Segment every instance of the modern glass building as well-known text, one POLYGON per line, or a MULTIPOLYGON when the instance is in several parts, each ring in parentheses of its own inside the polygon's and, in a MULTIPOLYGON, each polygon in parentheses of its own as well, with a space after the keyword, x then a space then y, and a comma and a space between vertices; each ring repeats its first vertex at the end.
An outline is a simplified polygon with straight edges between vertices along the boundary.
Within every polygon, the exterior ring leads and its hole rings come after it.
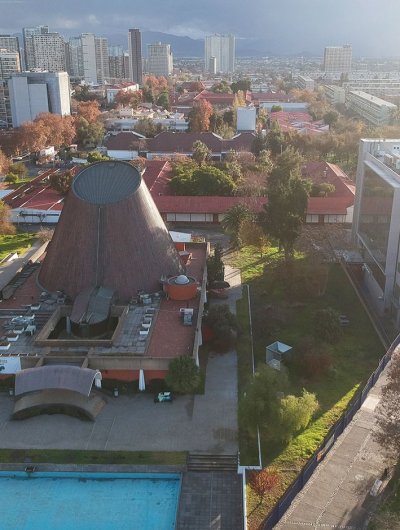
POLYGON ((381 314, 391 315, 400 325, 400 187, 400 139, 387 140, 375 139, 362 139, 360 144, 356 186, 356 196, 353 226, 353 239, 358 245, 363 262, 362 270, 364 282, 381 314))

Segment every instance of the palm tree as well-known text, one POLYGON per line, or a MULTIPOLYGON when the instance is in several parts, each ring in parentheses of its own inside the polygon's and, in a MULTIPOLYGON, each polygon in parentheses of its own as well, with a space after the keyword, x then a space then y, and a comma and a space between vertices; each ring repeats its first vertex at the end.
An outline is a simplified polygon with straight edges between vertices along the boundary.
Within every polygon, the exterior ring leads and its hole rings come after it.
POLYGON ((254 216, 252 212, 248 206, 244 204, 238 204, 229 209, 225 214, 221 223, 222 228, 229 236, 231 245, 236 248, 240 246, 240 242, 239 233, 241 224, 246 220, 251 220, 254 216))

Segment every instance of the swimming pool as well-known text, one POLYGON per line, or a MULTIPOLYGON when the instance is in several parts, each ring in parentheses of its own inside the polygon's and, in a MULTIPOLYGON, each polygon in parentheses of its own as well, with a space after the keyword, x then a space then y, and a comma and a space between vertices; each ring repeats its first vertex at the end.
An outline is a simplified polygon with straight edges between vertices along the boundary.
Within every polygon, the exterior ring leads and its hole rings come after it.
POLYGON ((176 517, 180 488, 180 474, 101 473, 49 472, 35 472, 31 473, 23 472, 0 472, 0 488, 2 500, 0 511, 1 530, 171 530, 175 528, 176 517))

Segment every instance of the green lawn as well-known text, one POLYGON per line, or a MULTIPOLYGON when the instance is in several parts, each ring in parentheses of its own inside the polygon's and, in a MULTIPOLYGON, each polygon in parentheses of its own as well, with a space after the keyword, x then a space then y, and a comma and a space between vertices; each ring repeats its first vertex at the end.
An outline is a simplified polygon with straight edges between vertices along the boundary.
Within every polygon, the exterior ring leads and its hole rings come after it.
POLYGON ((49 450, 21 449, 0 449, 0 463, 43 463, 66 464, 117 464, 146 465, 184 465, 186 462, 186 452, 166 452, 110 451, 49 450))
POLYGON ((13 235, 0 235, 0 260, 6 257, 8 254, 17 252, 19 256, 31 247, 34 241, 37 237, 37 235, 33 233, 27 233, 19 232, 13 235))
MULTIPOLYGON (((297 377, 295 373, 289 372, 291 393, 299 395, 303 388, 316 394, 320 406, 317 414, 310 426, 296 437, 286 446, 268 440, 266 433, 261 431, 263 464, 279 470, 282 482, 257 509, 258 499, 248 487, 248 498, 249 528, 257 528, 273 505, 291 483, 307 460, 317 448, 357 391, 366 381, 371 373, 375 369, 384 350, 367 316, 339 264, 330 264, 323 268, 308 269, 302 255, 297 255, 291 270, 287 270, 276 248, 268 249, 262 259, 255 249, 248 247, 238 252, 232 260, 232 264, 241 268, 243 281, 249 284, 251 293, 253 333, 256 364, 265 363, 265 349, 268 344, 278 340, 294 346, 294 356, 296 345, 301 338, 318 334, 314 328, 313 319, 316 310, 330 307, 350 318, 350 325, 343 329, 343 335, 336 344, 328 346, 334 367, 318 381, 311 381, 297 377), (317 296, 319 290, 325 293, 317 296), (311 270, 312 274, 303 272, 311 270)), ((243 394, 249 371, 249 359, 246 353, 249 349, 243 342, 249 343, 249 336, 245 333, 239 342, 239 397, 243 394)), ((240 432, 239 440, 242 465, 254 465, 257 453, 254 439, 250 440, 246 433, 240 432)), ((238 315, 241 326, 245 330, 247 296, 238 303, 238 315)))

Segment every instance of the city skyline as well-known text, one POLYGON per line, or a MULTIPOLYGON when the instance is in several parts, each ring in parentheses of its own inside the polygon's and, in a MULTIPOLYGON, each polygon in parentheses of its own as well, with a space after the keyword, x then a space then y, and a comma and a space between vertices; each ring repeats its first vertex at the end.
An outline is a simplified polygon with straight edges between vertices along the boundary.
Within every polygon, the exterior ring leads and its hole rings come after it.
POLYGON ((0 25, 0 33, 20 33, 23 27, 45 24, 68 37, 84 32, 92 32, 108 37, 112 44, 126 43, 124 37, 129 27, 137 27, 143 31, 156 31, 200 40, 210 33, 234 33, 240 46, 240 40, 248 40, 265 53, 287 54, 305 52, 321 54, 325 46, 351 42, 356 55, 379 56, 391 56, 397 53, 399 40, 396 29, 395 18, 389 15, 396 8, 395 0, 383 0, 378 11, 372 12, 368 7, 371 1, 349 3, 344 0, 328 0, 322 4, 319 0, 283 0, 279 6, 261 0, 257 0, 250 13, 246 14, 242 3, 233 0, 228 9, 220 2, 211 2, 207 0, 200 5, 189 6, 182 0, 173 0, 167 4, 158 0, 137 6, 131 15, 125 0, 117 0, 111 4, 91 0, 83 4, 74 0, 57 6, 57 12, 49 0, 1 0, 2 14, 0 25), (285 32, 281 32, 284 24, 285 32))

